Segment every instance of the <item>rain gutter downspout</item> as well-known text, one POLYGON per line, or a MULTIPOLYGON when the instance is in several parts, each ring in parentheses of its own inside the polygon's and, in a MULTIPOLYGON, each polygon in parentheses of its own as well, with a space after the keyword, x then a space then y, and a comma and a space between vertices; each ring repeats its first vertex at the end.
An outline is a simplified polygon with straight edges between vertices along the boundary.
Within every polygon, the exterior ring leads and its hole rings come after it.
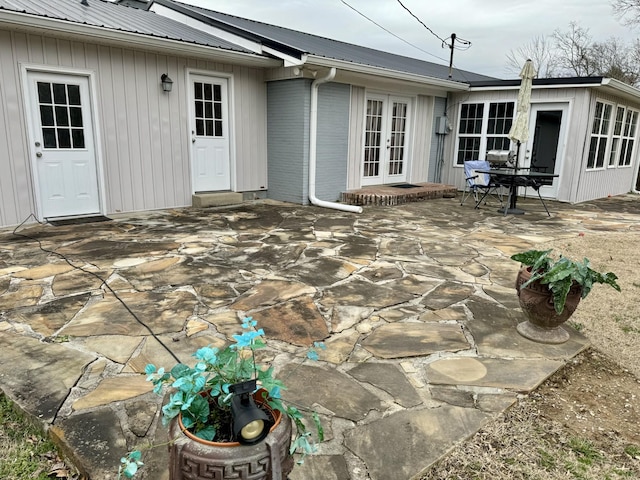
POLYGON ((339 210, 356 213, 362 213, 362 207, 321 200, 316 197, 316 177, 317 143, 317 125, 318 121, 317 117, 318 91, 319 85, 330 81, 336 76, 336 68, 332 67, 328 74, 324 77, 318 78, 313 81, 311 87, 310 115, 309 126, 310 130, 309 143, 309 199, 313 205, 339 210))

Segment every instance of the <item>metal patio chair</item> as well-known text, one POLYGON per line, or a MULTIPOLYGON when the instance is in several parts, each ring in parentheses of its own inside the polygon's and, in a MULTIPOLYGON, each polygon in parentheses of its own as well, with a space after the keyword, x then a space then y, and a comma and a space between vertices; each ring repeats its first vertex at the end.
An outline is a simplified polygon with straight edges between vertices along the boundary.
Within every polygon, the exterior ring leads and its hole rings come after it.
POLYGON ((485 204, 489 195, 495 196, 502 207, 502 184, 498 183, 489 173, 478 173, 478 171, 490 171, 490 162, 483 160, 468 160, 464 162, 465 182, 465 188, 460 205, 463 205, 467 198, 473 196, 476 209, 483 200, 485 204))

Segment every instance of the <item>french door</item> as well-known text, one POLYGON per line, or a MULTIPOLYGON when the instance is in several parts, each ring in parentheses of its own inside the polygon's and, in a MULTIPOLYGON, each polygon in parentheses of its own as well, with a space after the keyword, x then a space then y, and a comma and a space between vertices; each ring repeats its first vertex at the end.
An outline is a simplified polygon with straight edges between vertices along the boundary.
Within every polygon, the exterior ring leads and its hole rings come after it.
POLYGON ((386 95, 368 95, 366 101, 362 173, 362 186, 406 182, 411 111, 411 98, 386 95))

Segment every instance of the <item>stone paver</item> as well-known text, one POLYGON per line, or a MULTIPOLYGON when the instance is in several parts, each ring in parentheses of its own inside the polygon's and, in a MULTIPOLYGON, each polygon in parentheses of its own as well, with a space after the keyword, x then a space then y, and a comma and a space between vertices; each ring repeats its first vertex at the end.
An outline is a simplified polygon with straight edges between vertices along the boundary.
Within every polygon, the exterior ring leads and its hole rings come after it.
MULTIPOLYGON (((153 393, 143 374, 147 362, 171 368, 176 360, 193 364, 192 352, 205 345, 222 347, 239 329, 243 316, 253 316, 268 335, 268 348, 259 352, 259 359, 272 364, 286 385, 285 399, 301 407, 314 408, 320 413, 326 434, 317 454, 295 469, 290 480, 403 480, 417 477, 456 444, 480 429, 589 345, 587 339, 570 328, 571 339, 563 345, 538 345, 519 336, 514 327, 523 320, 513 285, 518 266, 508 256, 551 239, 640 230, 640 198, 630 195, 577 205, 552 204, 549 219, 533 198, 520 203, 534 207, 523 216, 500 216, 492 208, 461 207, 457 199, 439 199, 393 207, 368 207, 361 215, 263 200, 226 208, 172 210, 121 215, 110 222, 62 227, 32 224, 20 232, 40 238, 45 248, 61 253, 91 273, 83 272, 40 250, 36 242, 14 236, 11 229, 0 230, 0 389, 43 424, 82 470, 96 480, 113 480, 122 454, 143 443, 166 444, 168 434, 159 422, 162 399, 153 393), (309 345, 322 339, 327 346, 316 365, 304 360, 309 345)), ((147 451, 139 479, 168 480, 166 447, 147 451)))

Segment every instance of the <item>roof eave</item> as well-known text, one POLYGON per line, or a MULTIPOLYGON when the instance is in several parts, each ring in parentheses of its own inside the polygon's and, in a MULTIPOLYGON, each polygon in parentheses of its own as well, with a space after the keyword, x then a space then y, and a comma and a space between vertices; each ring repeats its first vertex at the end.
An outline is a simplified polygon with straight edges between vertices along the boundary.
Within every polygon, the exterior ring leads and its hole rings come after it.
POLYGON ((601 85, 597 86, 596 90, 635 101, 636 103, 640 103, 640 89, 615 79, 609 78, 604 78, 601 85))
POLYGON ((43 29, 48 32, 65 34, 83 39, 91 38, 100 41, 97 43, 107 43, 125 46, 130 48, 134 45, 138 47, 156 50, 182 56, 188 55, 205 56, 215 55, 218 59, 249 66, 274 67, 280 65, 280 61, 259 55, 235 51, 207 45, 192 43, 186 41, 152 36, 133 32, 128 32, 92 25, 82 24, 65 20, 38 16, 26 13, 4 10, 0 10, 0 25, 21 29, 29 28, 36 29, 41 34, 43 29))
POLYGON ((370 75, 401 81, 416 83, 444 89, 448 91, 469 91, 469 85, 465 83, 459 82, 394 70, 381 67, 360 64, 344 60, 334 59, 326 57, 309 54, 307 57, 307 64, 309 64, 326 67, 334 67, 341 70, 370 75))

